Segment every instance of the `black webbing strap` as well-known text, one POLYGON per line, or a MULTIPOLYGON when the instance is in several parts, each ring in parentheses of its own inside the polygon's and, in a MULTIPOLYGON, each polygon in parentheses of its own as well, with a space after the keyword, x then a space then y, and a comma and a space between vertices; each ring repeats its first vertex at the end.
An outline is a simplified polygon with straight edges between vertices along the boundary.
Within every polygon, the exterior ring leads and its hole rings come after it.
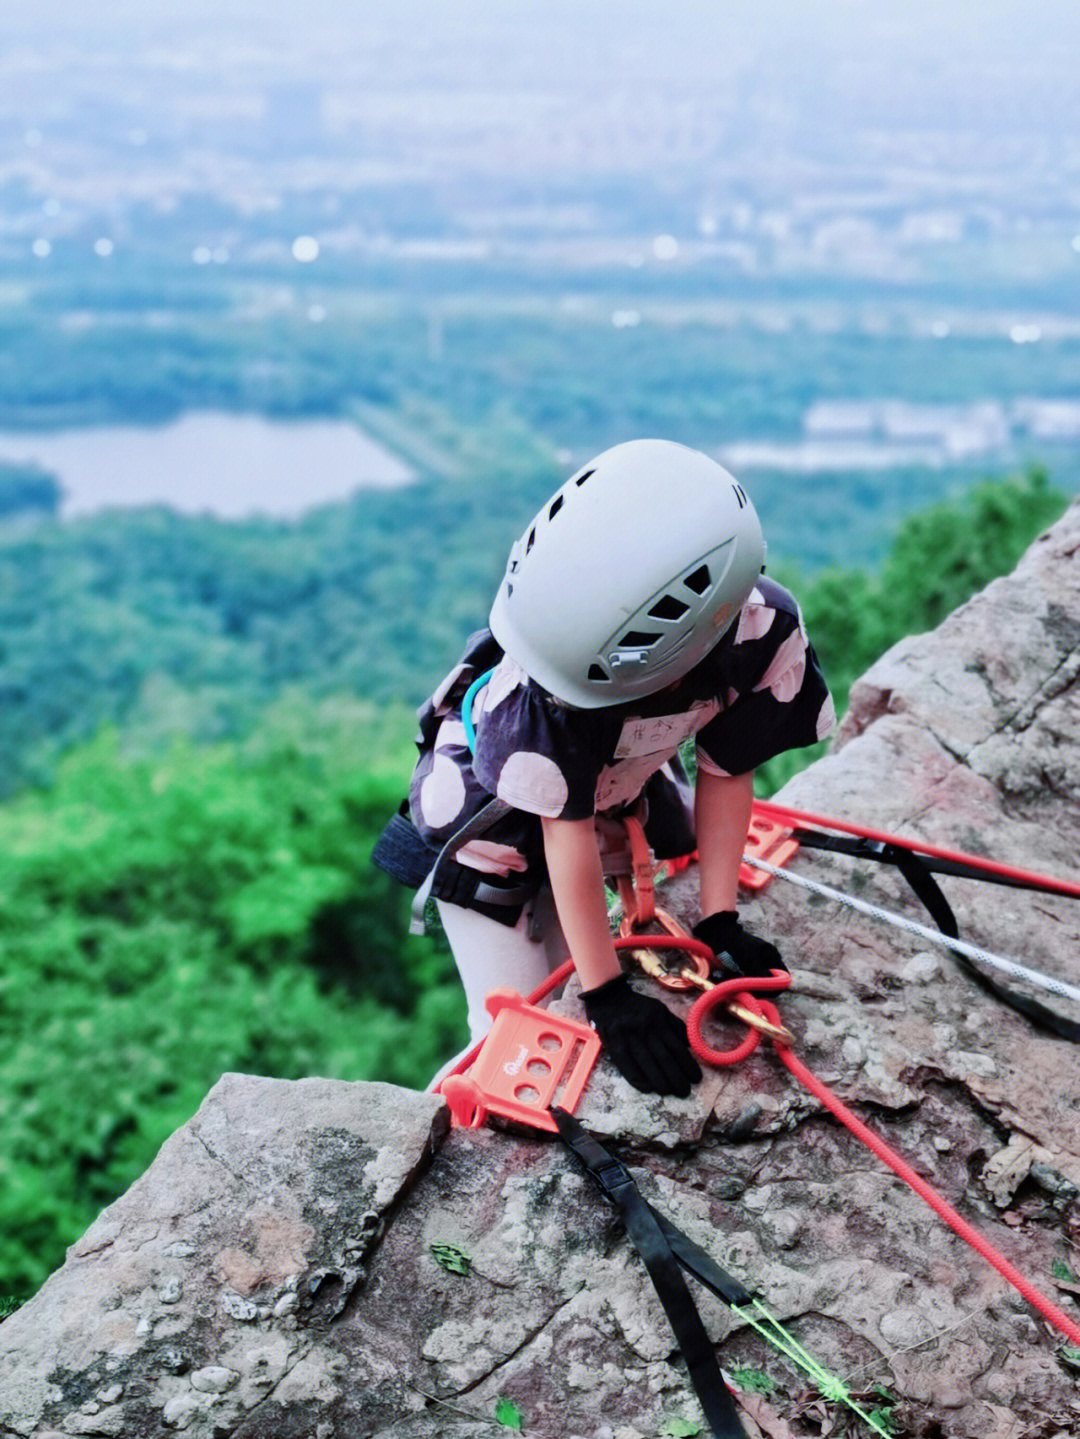
POLYGON ((882 858, 894 864, 922 903, 941 932, 951 938, 959 938, 959 928, 952 909, 923 858, 911 851, 893 846, 884 846, 892 852, 882 858))
POLYGON ((796 825, 791 832, 803 847, 847 854, 855 857, 872 859, 887 863, 898 863, 896 856, 902 854, 914 854, 924 869, 932 873, 977 880, 996 885, 1040 892, 1059 893, 1015 875, 999 873, 959 859, 951 859, 923 853, 916 847, 848 835, 830 834, 796 825))
POLYGON ((738 1308, 753 1303, 753 1295, 737 1280, 725 1271, 699 1246, 650 1205, 649 1207, 680 1265, 731 1307, 738 1308))
MULTIPOLYGON (((941 932, 951 938, 959 938, 959 929, 952 909, 934 878, 934 873, 943 873, 1024 888, 1036 888, 1019 881, 988 874, 981 870, 958 862, 938 860, 898 845, 846 836, 835 836, 809 830, 795 829, 794 834, 805 847, 840 853, 894 865, 904 877, 941 932)), ((953 957, 981 989, 1046 1031, 1074 1043, 1080 1043, 1080 1023, 1058 1014, 1036 999, 1019 993, 988 975, 967 956, 953 951, 953 957)))
MULTIPOLYGON (((410 933, 421 934, 425 933, 424 913, 429 897, 439 894, 439 882, 453 858, 468 841, 485 833, 510 811, 511 806, 501 799, 492 798, 454 833, 439 852, 424 882, 417 891, 412 906, 410 933)), ((503 898, 494 898, 485 893, 484 900, 490 903, 521 903, 516 897, 506 898, 507 891, 502 891, 503 898)), ((487 885, 483 888, 494 890, 494 886, 487 885)))
POLYGON ((551 1110, 563 1141, 621 1214, 628 1234, 647 1269, 687 1365, 689 1376, 715 1439, 747 1439, 731 1395, 723 1379, 713 1348, 680 1269, 681 1263, 730 1304, 748 1303, 751 1298, 745 1289, 713 1263, 709 1256, 647 1204, 625 1166, 585 1131, 571 1115, 556 1107, 551 1110))

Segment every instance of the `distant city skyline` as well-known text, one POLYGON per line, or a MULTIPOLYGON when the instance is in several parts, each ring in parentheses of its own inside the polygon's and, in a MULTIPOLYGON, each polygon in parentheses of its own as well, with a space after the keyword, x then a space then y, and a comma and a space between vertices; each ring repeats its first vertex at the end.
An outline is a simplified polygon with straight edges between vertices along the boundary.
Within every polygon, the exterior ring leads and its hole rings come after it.
POLYGON ((1080 390, 1080 5, 1071 0, 883 4, 854 0, 516 0, 397 0, 344 11, 338 2, 116 0, 96 10, 71 0, 16 0, 6 8, 0 63, 0 257, 9 330, 0 372, 0 430, 58 430, 159 420, 194 410, 349 418, 422 469, 451 474, 486 423, 529 435, 539 454, 565 454, 587 422, 601 444, 630 423, 698 431, 762 468, 883 467, 913 456, 887 413, 867 442, 867 405, 922 402, 914 460, 931 466, 1072 455, 1080 390), (861 404, 855 435, 800 432, 817 401, 861 404), (739 394, 732 414, 718 396, 739 394))
MULTIPOLYGON (((313 190, 420 185, 456 206, 474 210, 486 194, 528 196, 557 212, 559 186, 595 191, 603 207, 605 181, 619 180, 648 192, 700 191, 691 228, 715 235, 708 212, 746 203, 772 212, 771 231, 814 212, 854 222, 890 206, 922 209, 906 226, 911 240, 949 240, 968 222, 994 227, 1011 213, 1080 218, 1080 7, 1058 0, 1039 4, 1036 20, 1017 2, 870 6, 843 0, 730 0, 722 5, 691 0, 662 9, 636 0, 550 0, 478 7, 461 1, 368 5, 354 17, 324 0, 296 9, 241 0, 183 7, 121 3, 103 11, 49 0, 7 10, 8 45, 0 56, 0 222, 22 190, 84 208, 150 201, 162 208, 200 192, 252 213, 313 190)), ((419 208, 410 229, 430 229, 419 208)))

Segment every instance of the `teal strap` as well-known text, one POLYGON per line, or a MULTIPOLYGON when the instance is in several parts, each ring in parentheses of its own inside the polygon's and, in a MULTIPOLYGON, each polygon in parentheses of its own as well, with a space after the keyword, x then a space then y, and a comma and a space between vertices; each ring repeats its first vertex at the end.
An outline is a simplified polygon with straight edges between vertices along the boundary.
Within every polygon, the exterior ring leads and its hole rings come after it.
POLYGON ((476 735, 471 716, 472 707, 477 694, 490 680, 494 672, 494 667, 483 673, 471 684, 462 701, 461 718, 465 731, 467 744, 471 754, 475 752, 476 735))

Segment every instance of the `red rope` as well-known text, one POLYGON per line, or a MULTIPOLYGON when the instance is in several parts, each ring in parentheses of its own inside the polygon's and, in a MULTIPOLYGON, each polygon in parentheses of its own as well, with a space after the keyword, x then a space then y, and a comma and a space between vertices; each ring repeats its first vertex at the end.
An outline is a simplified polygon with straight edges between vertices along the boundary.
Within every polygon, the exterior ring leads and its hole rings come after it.
MULTIPOLYGON (((982 1235, 940 1196, 908 1163, 868 1127, 781 1042, 772 1041, 783 1065, 828 1111, 914 1191, 959 1236, 977 1252, 1052 1326, 1080 1348, 1080 1326, 1037 1289, 982 1235)), ((686 1022, 691 1048, 699 1061, 724 1067, 739 1062, 753 1052, 762 1038, 759 1031, 750 1027, 741 1043, 726 1051, 713 1050, 702 1037, 702 1023, 715 1007, 735 1000, 777 1025, 781 1023, 778 1010, 770 1001, 757 999, 754 994, 777 993, 790 987, 790 974, 776 971, 769 977, 738 978, 722 981, 696 999, 686 1022)), ((688 936, 638 935, 615 939, 615 948, 681 949, 713 956, 707 946, 688 936)), ((528 996, 528 1002, 536 1004, 571 975, 574 961, 568 959, 528 996)), ((457 1063, 452 1073, 461 1073, 472 1065, 482 1044, 477 1044, 457 1063)))
POLYGON ((986 872, 1009 878, 1043 891, 1080 898, 1080 884, 1043 875, 1010 865, 906 838, 842 820, 806 812, 770 801, 754 800, 754 810, 765 817, 796 825, 811 824, 902 847, 920 854, 973 866, 986 872))
MULTIPOLYGON (((1029 1282, 991 1243, 956 1212, 912 1167, 854 1114, 829 1088, 816 1078, 786 1045, 773 1041, 782 1063, 838 1120, 919 1195, 950 1228, 993 1266, 1047 1321, 1080 1348, 1080 1326, 1029 1282)), ((775 971, 770 979, 738 979, 723 981, 696 1001, 687 1020, 692 1051, 704 1062, 725 1065, 733 1063, 751 1053, 761 1039, 758 1031, 751 1029, 742 1044, 729 1051, 713 1051, 701 1037, 701 1023, 714 1007, 737 997, 740 1002, 775 1023, 779 1023, 779 1014, 772 1002, 756 1000, 747 986, 758 992, 774 992, 788 987, 791 976, 775 971)))

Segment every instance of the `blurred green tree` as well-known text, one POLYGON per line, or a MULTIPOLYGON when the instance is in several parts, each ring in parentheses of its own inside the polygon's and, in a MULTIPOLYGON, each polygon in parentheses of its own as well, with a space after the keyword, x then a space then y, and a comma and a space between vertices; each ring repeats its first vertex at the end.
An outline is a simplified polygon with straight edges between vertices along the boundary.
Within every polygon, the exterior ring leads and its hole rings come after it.
POLYGON ((318 707, 294 694, 281 702, 245 746, 197 747, 182 742, 151 758, 126 758, 119 735, 109 732, 64 758, 51 791, 27 793, 0 810, 0 1293, 27 1290, 43 1280, 83 1225, 141 1172, 164 1139, 194 1111, 209 1086, 227 1069, 298 1078, 310 1074, 422 1085, 444 1057, 464 1042, 464 1006, 446 947, 407 935, 408 894, 369 864, 374 837, 397 804, 410 761, 402 733, 386 716, 353 701, 318 707))

